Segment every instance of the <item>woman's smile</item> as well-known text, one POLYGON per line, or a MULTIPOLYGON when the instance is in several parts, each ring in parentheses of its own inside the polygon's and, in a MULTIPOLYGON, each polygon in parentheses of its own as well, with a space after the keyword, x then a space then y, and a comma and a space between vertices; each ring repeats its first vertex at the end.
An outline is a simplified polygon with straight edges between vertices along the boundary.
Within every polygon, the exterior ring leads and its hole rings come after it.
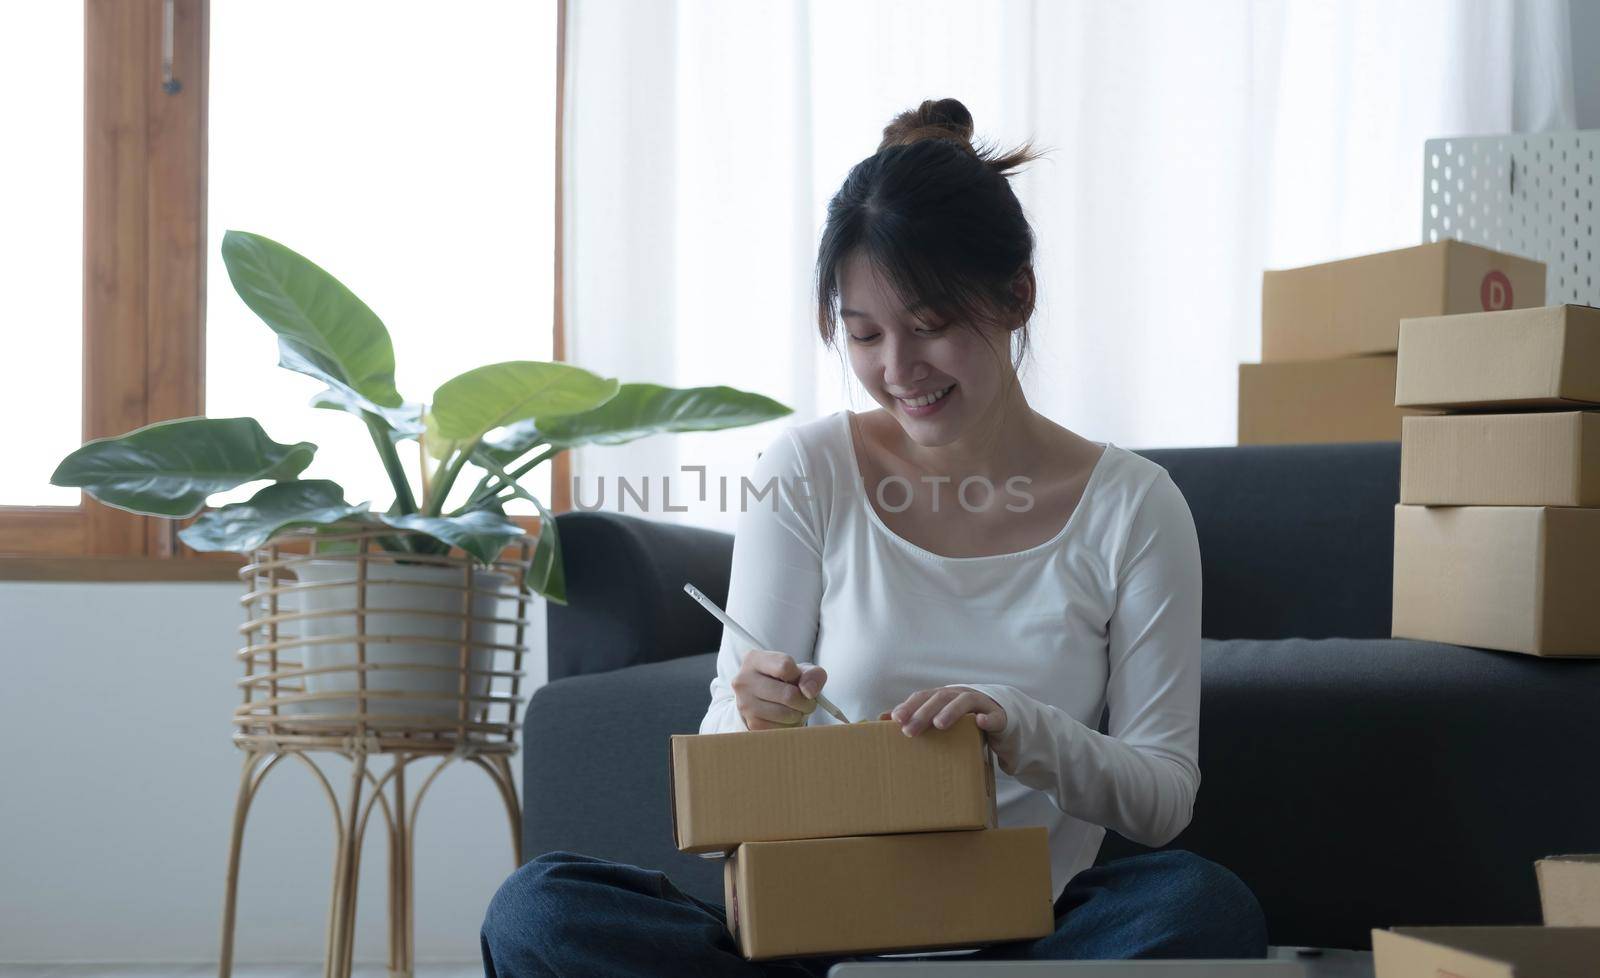
POLYGON ((905 413, 912 417, 920 418, 929 416, 941 410, 950 393, 954 391, 956 385, 952 384, 922 396, 909 399, 895 396, 896 401, 905 413))

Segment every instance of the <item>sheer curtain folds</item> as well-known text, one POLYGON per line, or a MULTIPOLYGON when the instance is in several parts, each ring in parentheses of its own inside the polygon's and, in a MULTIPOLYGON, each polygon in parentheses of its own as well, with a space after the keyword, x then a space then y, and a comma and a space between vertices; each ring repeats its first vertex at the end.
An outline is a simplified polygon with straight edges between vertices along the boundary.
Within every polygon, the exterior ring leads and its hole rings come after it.
MULTIPOLYGON (((889 117, 927 97, 957 96, 973 111, 980 137, 1009 145, 1032 137, 1052 152, 1014 182, 1038 236, 1039 309, 1025 384, 1034 407, 1084 436, 1135 448, 1234 443, 1237 363, 1258 358, 1260 271, 1419 243, 1423 140, 1438 136, 1572 128, 1574 120, 1569 12, 1565 0, 1388 3, 979 0, 568 0, 565 288, 569 359, 602 374, 679 386, 730 384, 788 403, 796 415, 750 429, 657 438, 579 452, 574 465, 582 505, 619 509, 618 477, 647 488, 648 516, 732 529, 740 479, 780 427, 841 409, 873 407, 837 354, 823 349, 813 326, 811 266, 827 200, 852 165, 872 152, 889 117), (705 501, 699 476, 682 466, 706 466, 705 501), (727 479, 729 504, 720 503, 717 479, 727 479)), ((640 513, 636 492, 620 508, 640 513)))

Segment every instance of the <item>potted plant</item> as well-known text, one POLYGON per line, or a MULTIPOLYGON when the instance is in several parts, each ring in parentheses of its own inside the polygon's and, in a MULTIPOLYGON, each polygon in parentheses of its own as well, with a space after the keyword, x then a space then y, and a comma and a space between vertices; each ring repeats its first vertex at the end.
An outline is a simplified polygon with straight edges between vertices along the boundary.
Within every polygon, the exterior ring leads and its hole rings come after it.
MULTIPOLYGON (((622 383, 561 362, 511 361, 477 367, 443 383, 426 403, 405 400, 395 387, 393 346, 388 331, 371 309, 328 272, 283 245, 259 235, 229 230, 222 243, 222 258, 238 296, 278 335, 279 365, 327 384, 310 406, 349 413, 365 425, 394 491, 394 502, 381 512, 346 500, 343 489, 331 480, 299 478, 318 450, 310 441, 284 445, 270 438, 254 418, 185 418, 152 424, 115 437, 92 440, 64 458, 50 480, 53 485, 78 487, 106 505, 144 515, 184 520, 200 512, 209 496, 258 480, 273 480, 247 500, 207 511, 177 534, 193 550, 249 552, 288 531, 316 533, 353 524, 403 531, 377 538, 379 547, 396 557, 383 564, 394 585, 461 578, 454 568, 434 566, 455 547, 488 572, 501 551, 525 533, 503 510, 512 497, 530 501, 542 519, 524 590, 563 605, 566 600, 557 527, 544 503, 518 483, 530 470, 583 443, 618 444, 658 433, 725 429, 764 422, 790 413, 790 408, 764 396, 723 386, 677 389, 644 383, 622 383), (419 439, 425 451, 418 486, 412 487, 396 447, 407 439, 419 439), (450 492, 469 464, 483 473, 463 503, 446 512, 450 492)), ((303 592, 305 605, 325 612, 355 593, 334 587, 350 562, 310 560, 295 568, 301 580, 326 585, 303 592)), ((399 612, 366 616, 367 634, 429 635, 427 616, 399 612)), ((368 647, 367 658, 405 662, 438 655, 437 649, 393 643, 368 647)), ((306 648, 331 664, 353 656, 353 649, 326 645, 306 648)), ((459 674, 428 676, 455 695, 459 674)), ((326 701, 299 703, 302 712, 326 712, 326 701)), ((301 627, 314 631, 327 616, 302 618, 301 627)))

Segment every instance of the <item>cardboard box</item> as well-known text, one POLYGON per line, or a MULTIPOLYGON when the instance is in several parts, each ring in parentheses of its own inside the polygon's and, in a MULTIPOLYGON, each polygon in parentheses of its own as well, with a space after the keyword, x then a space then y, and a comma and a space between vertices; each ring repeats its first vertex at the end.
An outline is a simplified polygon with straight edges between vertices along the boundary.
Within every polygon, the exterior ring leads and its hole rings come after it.
POLYGON ((742 844, 725 864, 724 883, 729 928, 746 958, 757 959, 818 954, 851 954, 969 947, 993 942, 1039 938, 1054 932, 1054 917, 1047 830, 1040 826, 973 832, 930 833, 742 844))
POLYGON ((1580 412, 1538 412, 1515 414, 1473 414, 1407 417, 1403 420, 1400 499, 1401 503, 1429 505, 1571 506, 1600 507, 1600 411, 1580 412))
POLYGON ((1545 305, 1545 264, 1453 240, 1446 241, 1293 269, 1264 271, 1262 297, 1263 361, 1272 362, 1342 357, 1397 352, 1400 319, 1545 305))
POLYGON ((869 721, 710 735, 678 735, 671 738, 672 793, 675 837, 679 849, 688 852, 726 851, 744 842, 988 828, 997 825, 993 762, 983 734, 970 714, 946 730, 932 729, 908 738, 894 721, 869 721))
POLYGON ((1545 926, 1570 927, 1600 927, 1600 855, 1561 855, 1538 860, 1535 865, 1539 886, 1545 926))
POLYGON ((1600 601, 1595 601, 1595 555, 1600 552, 1600 509, 1586 508, 1481 506, 1432 507, 1398 504, 1395 511, 1395 547, 1392 636, 1551 656, 1600 656, 1600 601))
POLYGON ((1403 320, 1400 327, 1400 351, 1395 403, 1399 406, 1459 409, 1485 408, 1600 407, 1600 308, 1572 305, 1556 305, 1532 309, 1403 320))
POLYGON ((1376 978, 1575 978, 1595 975, 1600 968, 1600 928, 1572 928, 1525 926, 1492 927, 1432 927, 1373 929, 1372 938, 1376 978))
POLYGON ((1393 404, 1397 360, 1391 355, 1347 359, 1277 363, 1242 363, 1239 368, 1238 439, 1239 445, 1304 443, 1400 441, 1402 417, 1420 412, 1397 409, 1393 404))

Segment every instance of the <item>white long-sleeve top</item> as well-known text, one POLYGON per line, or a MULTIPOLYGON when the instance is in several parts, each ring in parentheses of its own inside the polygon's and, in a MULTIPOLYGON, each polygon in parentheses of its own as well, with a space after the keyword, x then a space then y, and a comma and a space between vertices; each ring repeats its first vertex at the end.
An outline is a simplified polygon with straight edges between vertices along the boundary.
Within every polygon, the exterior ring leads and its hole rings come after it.
MULTIPOLYGON (((1107 441, 1073 515, 1050 540, 1019 552, 979 557, 942 557, 911 543, 890 530, 869 502, 852 445, 848 412, 842 411, 783 431, 757 459, 737 522, 727 612, 766 646, 827 669, 826 695, 852 720, 875 719, 917 690, 960 684, 984 692, 1005 708, 1007 726, 988 735, 999 768, 996 781, 1000 825, 1048 827, 1055 896, 1076 873, 1094 864, 1106 827, 1147 846, 1167 843, 1188 824, 1200 780, 1197 756, 1200 686, 1201 567, 1196 532, 1186 501, 1163 467, 1107 441), (1109 709, 1107 735, 1097 729, 1104 707, 1109 709)), ((725 628, 701 733, 745 730, 731 687, 745 649, 725 628)), ((807 722, 837 723, 819 708, 807 722)), ((940 498, 960 518, 953 491, 940 498)), ((904 498, 902 485, 884 495, 894 501, 904 498)))

